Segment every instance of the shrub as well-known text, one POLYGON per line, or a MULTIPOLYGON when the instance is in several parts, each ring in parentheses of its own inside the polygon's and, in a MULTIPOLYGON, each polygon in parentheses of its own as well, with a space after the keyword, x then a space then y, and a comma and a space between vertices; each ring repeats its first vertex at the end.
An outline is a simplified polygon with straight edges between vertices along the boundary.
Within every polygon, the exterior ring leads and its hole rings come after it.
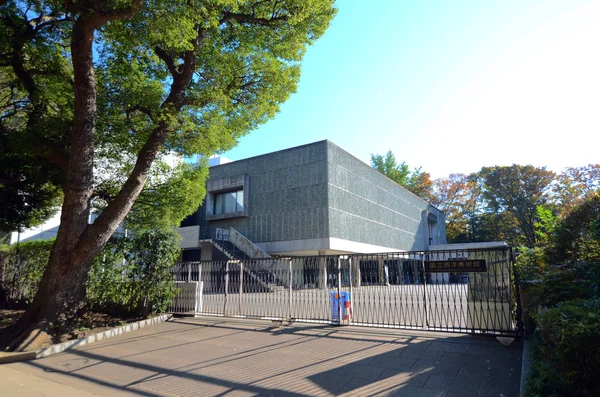
MULTIPOLYGON (((179 235, 174 230, 166 229, 142 232, 131 237, 112 238, 100 255, 96 258, 88 276, 86 297, 88 304, 96 310, 122 315, 128 314, 143 315, 165 311, 177 292, 170 272, 180 252, 178 241, 179 235)), ((34 297, 49 259, 50 252, 54 243, 53 239, 21 243, 19 247, 3 245, 0 250, 0 258, 4 271, 4 280, 1 286, 8 298, 14 301, 31 301, 34 297)))
POLYGON ((598 395, 600 389, 600 299, 592 299, 561 302, 555 307, 544 311, 538 315, 538 333, 539 339, 536 345, 535 362, 528 383, 528 391, 529 395, 552 396, 573 396, 598 395))
POLYGON ((519 279, 519 282, 528 282, 540 280, 544 274, 545 262, 545 252, 540 248, 532 248, 522 247, 518 249, 519 254, 516 258, 515 265, 519 279))
POLYGON ((97 257, 89 275, 87 298, 91 305, 101 310, 124 312, 145 315, 151 313, 164 312, 177 293, 171 269, 180 252, 178 241, 179 235, 171 229, 147 231, 128 238, 113 238, 102 254, 97 257))
POLYGON ((595 262, 585 262, 581 261, 568 263, 564 265, 548 266, 546 271, 543 276, 540 284, 536 286, 536 293, 539 303, 543 307, 553 307, 560 302, 579 299, 591 299, 596 297, 600 297, 600 264, 595 262))
POLYGON ((54 243, 54 239, 47 240, 39 240, 21 243, 17 245, 7 246, 3 247, 4 277, 3 286, 9 299, 13 300, 30 302, 34 297, 44 271, 47 265, 51 249, 54 243))

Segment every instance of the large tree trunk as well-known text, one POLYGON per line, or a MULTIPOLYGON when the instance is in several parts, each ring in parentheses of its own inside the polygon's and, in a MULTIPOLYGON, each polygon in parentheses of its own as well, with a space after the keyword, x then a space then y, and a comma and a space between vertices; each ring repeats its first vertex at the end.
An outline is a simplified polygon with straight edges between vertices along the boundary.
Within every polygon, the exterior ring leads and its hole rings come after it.
POLYGON ((102 247, 84 247, 79 243, 88 226, 89 205, 93 192, 94 139, 96 118, 96 84, 92 56, 92 50, 95 28, 93 23, 85 17, 79 17, 72 28, 71 49, 74 71, 74 118, 71 147, 66 179, 60 225, 55 244, 51 252, 48 266, 43 276, 36 296, 12 334, 27 332, 20 338, 22 347, 35 343, 35 339, 45 331, 49 323, 53 323, 77 310, 85 294, 85 281, 93 259, 102 247))
MULTIPOLYGON (((98 255, 130 210, 144 186, 151 166, 172 128, 166 121, 159 122, 140 151, 134 168, 118 194, 91 225, 88 224, 90 201, 94 193, 93 179, 94 167, 94 139, 97 110, 96 105, 96 85, 93 62, 93 42, 95 29, 110 20, 127 18, 134 14, 142 0, 134 0, 130 8, 112 12, 96 11, 79 15, 73 26, 71 48, 74 76, 74 119, 61 219, 56 241, 36 295, 32 303, 19 321, 2 336, 0 343, 9 344, 9 348, 18 350, 35 346, 50 325, 56 326, 73 317, 81 307, 85 296, 85 283, 94 258, 98 255)), ((184 53, 184 62, 179 70, 171 68, 173 62, 166 53, 157 53, 165 62, 171 71, 173 79, 168 96, 161 107, 166 111, 178 113, 183 106, 185 90, 191 80, 196 64, 195 53, 202 39, 200 34, 194 43, 194 49, 184 53)))
POLYGON ((102 249, 130 209, 143 187, 147 177, 146 174, 161 143, 156 142, 149 151, 127 182, 117 198, 101 217, 96 224, 88 225, 91 198, 94 192, 93 180, 94 166, 94 140, 97 108, 96 103, 96 83, 94 72, 92 47, 97 21, 81 16, 74 24, 71 42, 71 49, 74 71, 74 118, 71 144, 60 224, 56 241, 51 252, 48 265, 34 299, 23 316, 5 337, 12 339, 11 348, 21 349, 35 346, 37 342, 45 333, 49 326, 60 326, 63 321, 73 317, 81 307, 85 294, 85 282, 94 258, 102 249))

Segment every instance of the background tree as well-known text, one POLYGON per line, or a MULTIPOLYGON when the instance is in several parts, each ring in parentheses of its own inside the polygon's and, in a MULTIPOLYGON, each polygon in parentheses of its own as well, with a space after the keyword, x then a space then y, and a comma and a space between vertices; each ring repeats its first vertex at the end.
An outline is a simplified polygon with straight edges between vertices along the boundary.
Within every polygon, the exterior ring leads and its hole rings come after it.
POLYGON ((61 223, 48 265, 34 300, 13 331, 23 332, 24 344, 51 322, 74 315, 85 294, 85 281, 93 260, 134 205, 152 171, 152 163, 174 151, 177 155, 208 154, 232 147, 238 138, 272 117, 297 86, 304 49, 324 33, 335 12, 332 0, 243 1, 219 0, 205 2, 141 1, 85 1, 6 1, 0 7, 0 67, 26 96, 16 98, 12 108, 20 107, 18 112, 3 113, 2 128, 30 143, 30 151, 39 146, 39 156, 49 159, 64 175, 61 223), (103 203, 102 212, 92 225, 87 222, 92 203, 97 196, 103 203), (96 170, 109 169, 114 162, 118 171, 114 185, 103 182, 112 174, 96 170))
POLYGON ((389 149, 385 156, 377 154, 371 154, 371 166, 398 184, 406 188, 410 191, 419 196, 427 201, 431 201, 432 197, 431 195, 433 183, 428 173, 422 171, 420 167, 411 171, 409 166, 405 162, 397 163, 395 156, 389 149))
POLYGON ((516 165, 508 166, 483 167, 478 174, 482 188, 482 199, 486 207, 486 211, 499 216, 505 212, 514 216, 520 232, 523 236, 525 244, 530 247, 535 246, 536 241, 535 226, 537 211, 537 207, 547 202, 548 198, 548 189, 554 178, 554 173, 545 169, 545 167, 538 168, 530 165, 525 166, 516 165))
POLYGON ((27 100, 26 96, 17 79, 0 66, 0 204, 0 231, 7 232, 16 231, 36 226, 42 223, 57 212, 62 197, 60 189, 62 175, 48 159, 35 155, 32 151, 40 152, 40 148, 30 148, 25 135, 11 133, 16 129, 21 128, 25 114, 23 107, 27 100))
POLYGON ((600 194, 596 193, 592 193, 585 198, 579 205, 573 207, 563 218, 559 220, 556 226, 556 242, 555 246, 550 253, 550 260, 554 262, 562 262, 568 260, 574 260, 600 263, 600 242, 597 238, 597 226, 600 222, 600 194))
POLYGON ((51 178, 53 167, 43 161, 39 162, 32 156, 24 156, 15 155, 16 151, 12 151, 10 144, 0 136, 0 146, 4 147, 0 155, 0 204, 0 231, 7 232, 18 231, 40 225, 56 213, 60 205, 62 197, 60 187, 51 178))
POLYGON ((449 243, 461 243, 474 241, 473 231, 474 221, 475 214, 479 213, 480 205, 478 198, 479 194, 476 183, 471 176, 464 174, 451 174, 446 178, 441 178, 434 180, 432 188, 432 204, 444 212, 446 221, 446 227, 447 239, 449 243))
POLYGON ((600 188, 600 164, 588 164, 590 165, 579 167, 567 167, 564 171, 557 175, 552 190, 555 204, 560 211, 562 215, 566 215, 572 208, 579 204, 588 196, 594 193, 599 192, 600 188))

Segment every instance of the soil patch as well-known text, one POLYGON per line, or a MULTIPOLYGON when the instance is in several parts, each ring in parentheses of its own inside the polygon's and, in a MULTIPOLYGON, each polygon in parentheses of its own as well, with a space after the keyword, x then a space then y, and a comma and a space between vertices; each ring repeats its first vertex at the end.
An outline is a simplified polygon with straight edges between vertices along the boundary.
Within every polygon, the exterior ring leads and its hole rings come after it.
MULTIPOLYGON (((145 317, 124 317, 112 316, 104 313, 90 312, 86 312, 72 321, 68 327, 63 327, 59 329, 53 329, 34 346, 30 346, 25 350, 35 350, 49 346, 53 344, 65 342, 70 340, 79 339, 91 335, 129 323, 139 321, 145 319, 145 317)), ((0 311, 0 334, 8 327, 18 320, 25 310, 0 310, 0 311)))

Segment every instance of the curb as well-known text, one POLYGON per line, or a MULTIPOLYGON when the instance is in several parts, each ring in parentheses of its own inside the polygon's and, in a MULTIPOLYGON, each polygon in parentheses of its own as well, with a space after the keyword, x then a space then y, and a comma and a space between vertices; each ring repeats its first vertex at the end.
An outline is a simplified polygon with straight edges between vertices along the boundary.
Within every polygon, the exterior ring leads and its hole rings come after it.
POLYGON ((36 359, 36 351, 30 351, 26 352, 0 352, 0 364, 4 364, 23 361, 28 361, 36 359))
POLYGON ((525 391, 526 384, 529 373, 531 367, 530 360, 531 350, 530 352, 531 342, 528 340, 523 340, 522 364, 521 374, 520 391, 519 395, 523 396, 525 391))
POLYGON ((128 324, 78 339, 57 344, 41 349, 35 351, 19 352, 0 352, 0 364, 22 361, 27 361, 41 358, 60 353, 75 347, 79 347, 116 336, 170 320, 173 316, 170 314, 165 314, 155 317, 128 324))

